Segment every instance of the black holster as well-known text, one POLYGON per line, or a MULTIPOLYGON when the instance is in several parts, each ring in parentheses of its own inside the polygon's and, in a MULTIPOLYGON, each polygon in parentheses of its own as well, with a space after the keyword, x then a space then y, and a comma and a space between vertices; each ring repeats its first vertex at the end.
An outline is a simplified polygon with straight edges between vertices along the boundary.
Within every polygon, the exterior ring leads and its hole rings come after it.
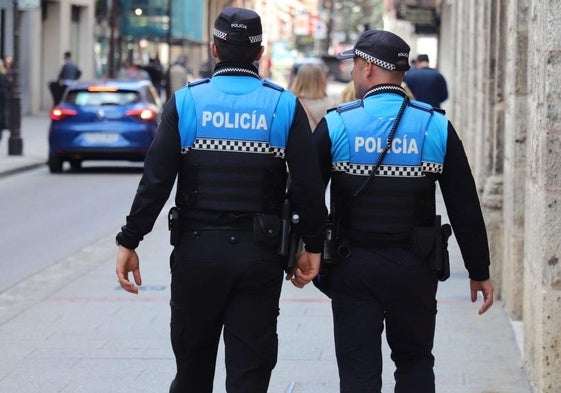
POLYGON ((283 259, 284 270, 287 274, 291 274, 295 265, 300 239, 299 228, 298 230, 299 218, 299 214, 293 211, 289 200, 285 199, 281 210, 280 219, 280 236, 278 249, 278 253, 283 259))
POLYGON ((340 261, 349 257, 351 252, 349 242, 346 240, 340 237, 339 225, 336 222, 332 215, 329 216, 325 226, 325 236, 324 247, 322 255, 322 265, 328 266, 340 262, 340 261))
POLYGON ((170 243, 172 246, 176 246, 179 244, 180 232, 181 231, 180 226, 180 216, 178 207, 172 207, 168 213, 168 228, 170 232, 170 243))
POLYGON ((412 236, 412 249, 415 255, 427 259, 430 267, 436 271, 438 280, 443 282, 450 277, 450 266, 448 250, 448 240, 452 233, 450 224, 441 224, 441 215, 436 215, 432 226, 420 227, 415 227, 412 236))

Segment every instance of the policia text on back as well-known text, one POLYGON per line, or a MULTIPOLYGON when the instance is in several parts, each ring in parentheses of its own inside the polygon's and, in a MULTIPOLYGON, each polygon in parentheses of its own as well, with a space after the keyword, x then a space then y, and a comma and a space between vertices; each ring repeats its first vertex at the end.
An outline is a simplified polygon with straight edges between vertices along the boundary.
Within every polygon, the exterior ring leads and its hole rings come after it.
MULTIPOLYGON (((427 226, 415 226, 410 235, 410 247, 413 253, 422 258, 426 258, 430 267, 436 271, 438 280, 444 281, 449 278, 450 274, 449 256, 447 248, 448 240, 452 233, 450 224, 441 225, 441 215, 435 215, 433 225, 427 226)), ((340 226, 340 218, 348 212, 335 212, 332 205, 332 211, 326 224, 325 243, 322 261, 324 267, 348 258, 351 252, 350 242, 341 235, 340 226)), ((351 197, 356 198, 364 191, 373 179, 385 156, 391 147, 393 138, 405 109, 409 103, 409 98, 405 97, 386 140, 386 144, 369 175, 362 185, 354 193, 351 197)))

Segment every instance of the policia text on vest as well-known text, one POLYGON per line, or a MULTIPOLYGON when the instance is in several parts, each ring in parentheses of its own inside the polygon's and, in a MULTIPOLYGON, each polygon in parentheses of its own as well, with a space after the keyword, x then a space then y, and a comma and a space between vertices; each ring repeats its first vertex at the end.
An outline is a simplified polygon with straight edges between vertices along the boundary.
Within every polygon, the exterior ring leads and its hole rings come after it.
MULTIPOLYGON (((449 224, 441 225, 441 216, 435 215, 432 226, 415 226, 410 236, 411 242, 410 247, 415 255, 427 259, 430 267, 437 272, 437 276, 440 281, 444 281, 448 278, 450 273, 448 253, 447 249, 448 239, 451 235, 451 228, 449 224)), ((353 199, 364 191, 374 178, 387 153, 420 154, 415 139, 411 138, 409 142, 407 137, 395 138, 396 132, 406 108, 410 103, 409 97, 405 96, 389 132, 384 145, 381 137, 377 138, 356 136, 354 146, 355 152, 363 150, 369 153, 377 152, 379 156, 368 176, 359 188, 353 193, 353 199)), ((351 249, 348 240, 340 236, 339 226, 340 222, 335 211, 330 217, 326 225, 326 237, 324 251, 324 263, 329 264, 350 257, 351 249)), ((350 109, 360 106, 360 100, 346 105, 341 111, 342 116, 350 109)), ((429 119, 427 113, 422 113, 425 119, 429 119)))

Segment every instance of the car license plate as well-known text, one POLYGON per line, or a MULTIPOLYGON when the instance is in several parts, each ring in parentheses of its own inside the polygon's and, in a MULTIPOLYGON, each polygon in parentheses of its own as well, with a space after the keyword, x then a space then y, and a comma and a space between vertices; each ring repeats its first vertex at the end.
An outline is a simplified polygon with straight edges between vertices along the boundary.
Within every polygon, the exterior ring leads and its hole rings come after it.
POLYGON ((85 143, 90 144, 111 143, 114 143, 118 141, 119 137, 119 135, 115 133, 86 133, 84 134, 83 135, 83 139, 85 143))

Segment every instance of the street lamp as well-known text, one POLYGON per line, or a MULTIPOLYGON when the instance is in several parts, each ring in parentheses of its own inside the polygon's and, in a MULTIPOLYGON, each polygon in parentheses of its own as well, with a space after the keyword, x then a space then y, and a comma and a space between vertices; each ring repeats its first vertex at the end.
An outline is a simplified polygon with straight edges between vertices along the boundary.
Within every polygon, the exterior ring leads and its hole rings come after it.
POLYGON ((23 151, 23 141, 21 137, 21 102, 19 82, 19 47, 20 29, 18 4, 18 0, 13 0, 13 48, 12 79, 9 100, 9 106, 10 114, 9 118, 10 128, 10 136, 8 142, 8 155, 22 155, 23 151))

